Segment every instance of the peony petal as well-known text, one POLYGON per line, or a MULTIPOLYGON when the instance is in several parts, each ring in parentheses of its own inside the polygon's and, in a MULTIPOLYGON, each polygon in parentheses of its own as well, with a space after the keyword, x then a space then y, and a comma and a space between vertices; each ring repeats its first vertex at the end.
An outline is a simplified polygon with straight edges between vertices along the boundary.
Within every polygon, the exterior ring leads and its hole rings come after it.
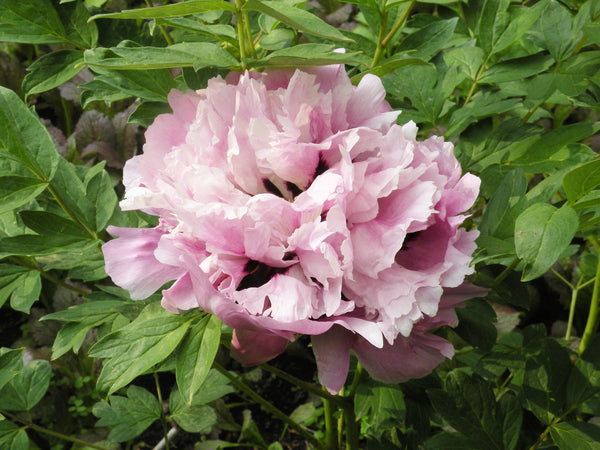
POLYGON ((154 255, 156 249, 161 238, 166 233, 158 228, 147 229, 121 228, 110 226, 106 231, 119 237, 104 244, 102 248, 106 264, 106 272, 116 284, 129 291, 132 299, 136 300, 146 298, 167 282, 177 278, 185 272, 182 268, 163 264, 158 261, 154 255))
POLYGON ((231 341, 231 356, 245 366, 250 366, 260 364, 268 361, 274 358, 283 352, 287 346, 288 340, 275 335, 244 329, 235 329, 231 341))
POLYGON ((345 384, 346 379, 349 367, 349 354, 353 337, 348 331, 340 327, 333 327, 328 331, 320 335, 312 336, 312 344, 318 369, 318 374, 319 382, 332 394, 337 394, 345 384))

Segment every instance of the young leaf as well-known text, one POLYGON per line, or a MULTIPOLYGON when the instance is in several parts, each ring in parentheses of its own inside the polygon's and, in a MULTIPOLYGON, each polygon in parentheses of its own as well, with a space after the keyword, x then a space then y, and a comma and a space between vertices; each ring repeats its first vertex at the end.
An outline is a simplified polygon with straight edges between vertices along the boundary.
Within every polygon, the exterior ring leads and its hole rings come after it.
POLYGON ((168 5, 130 10, 126 10, 116 13, 96 14, 89 20, 95 20, 100 18, 123 19, 151 19, 183 16, 210 11, 235 11, 235 7, 231 3, 220 0, 194 0, 168 5))
POLYGON ((108 435, 108 442, 122 442, 130 440, 139 435, 149 427, 155 420, 159 420, 161 416, 161 412, 159 403, 156 397, 145 389, 131 384, 127 389, 126 393, 127 397, 119 396, 109 396, 110 404, 104 401, 95 404, 93 408, 93 414, 100 419, 96 424, 97 427, 114 427, 108 435))
POLYGON ((215 357, 220 343, 221 329, 221 322, 216 316, 210 315, 193 325, 183 341, 176 354, 176 379, 178 387, 184 401, 190 406, 193 404, 195 395, 206 379, 215 357))
POLYGON ((110 394, 130 383, 133 379, 140 375, 169 356, 183 338, 189 327, 192 319, 165 311, 159 303, 151 303, 142 312, 139 317, 128 325, 100 339, 89 351, 89 355, 95 358, 103 358, 103 369, 98 379, 97 384, 99 390, 110 394))
MULTIPOLYGON (((17 161, 26 167, 38 178, 44 182, 50 181, 54 175, 61 158, 57 152, 49 133, 39 120, 23 103, 15 93, 10 90, 0 86, 0 154, 17 161)), ((2 2, 3 5, 13 2, 2 2)))
POLYGON ((29 73, 24 78, 22 87, 24 92, 28 95, 44 92, 54 88, 64 83, 72 78, 80 72, 85 66, 78 64, 83 62, 83 52, 75 50, 60 50, 42 56, 27 68, 29 73))
POLYGON ((579 221, 576 213, 569 205, 564 205, 559 209, 546 203, 536 203, 521 213, 515 222, 515 246, 518 257, 524 260, 527 265, 523 273, 523 281, 529 281, 543 275, 553 265, 570 243, 578 229, 579 221))
POLYGON ((27 411, 34 407, 42 398, 46 392, 49 386, 52 373, 51 367, 49 362, 44 360, 33 360, 24 367, 21 372, 5 385, 0 391, 0 407, 12 411, 27 411))
POLYGON ((326 39, 341 41, 352 42, 353 41, 345 36, 338 30, 312 14, 296 7, 281 2, 271 1, 247 0, 244 5, 243 10, 257 11, 279 20, 294 29, 301 31, 305 33, 326 39))

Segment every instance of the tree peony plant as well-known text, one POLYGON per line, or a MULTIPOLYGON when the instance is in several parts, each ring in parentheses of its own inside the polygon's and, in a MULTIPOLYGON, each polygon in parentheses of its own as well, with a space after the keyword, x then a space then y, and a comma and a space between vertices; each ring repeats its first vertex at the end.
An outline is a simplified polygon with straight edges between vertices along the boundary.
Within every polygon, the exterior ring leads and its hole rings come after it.
POLYGON ((480 179, 470 174, 462 175, 451 144, 438 137, 417 141, 415 124, 396 125, 397 112, 388 105, 380 78, 366 74, 357 87, 352 85, 342 65, 299 70, 240 73, 210 80, 206 89, 184 93, 172 91, 168 99, 174 113, 159 115, 147 131, 144 153, 128 161, 124 169, 125 199, 120 203, 124 210, 141 210, 161 218, 155 229, 108 228, 117 238, 103 245, 107 273, 135 299, 143 299, 170 280, 176 282, 163 292, 162 306, 173 312, 200 307, 233 327, 232 355, 244 364, 258 364, 277 356, 297 334, 311 335, 321 383, 334 393, 342 388, 347 374, 351 349, 372 377, 385 382, 399 382, 425 375, 454 352, 449 342, 428 332, 437 326, 457 324, 453 306, 480 291, 464 283, 478 232, 459 228, 478 194, 480 179))

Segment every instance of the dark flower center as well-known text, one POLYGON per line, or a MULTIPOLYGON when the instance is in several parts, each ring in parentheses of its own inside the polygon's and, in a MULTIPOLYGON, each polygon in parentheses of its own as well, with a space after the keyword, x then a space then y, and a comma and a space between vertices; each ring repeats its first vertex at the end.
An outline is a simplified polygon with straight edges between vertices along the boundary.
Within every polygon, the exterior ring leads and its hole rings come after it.
POLYGON ((288 267, 272 267, 258 261, 253 260, 249 260, 244 267, 244 272, 248 274, 243 278, 236 289, 238 291, 249 288, 255 287, 259 287, 267 283, 274 275, 285 273, 288 269, 288 267))

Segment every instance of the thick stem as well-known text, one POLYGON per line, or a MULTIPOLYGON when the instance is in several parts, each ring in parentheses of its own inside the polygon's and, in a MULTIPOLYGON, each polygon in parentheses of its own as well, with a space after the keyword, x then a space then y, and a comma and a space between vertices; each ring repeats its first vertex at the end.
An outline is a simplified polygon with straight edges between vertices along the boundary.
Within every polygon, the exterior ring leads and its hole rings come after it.
POLYGON ((334 417, 334 408, 332 404, 333 402, 328 399, 323 398, 323 403, 324 410, 325 430, 325 444, 327 449, 332 450, 337 450, 338 446, 337 429, 337 424, 334 417))
POLYGON ((382 11, 380 11, 381 19, 380 27, 378 37, 376 49, 371 65, 371 68, 375 67, 379 63, 384 48, 383 45, 383 41, 385 38, 385 33, 387 26, 387 13, 385 10, 385 3, 382 7, 382 11))
MULTIPOLYGON (((588 317, 585 329, 578 349, 578 353, 581 354, 586 348, 593 337, 596 331, 598 319, 598 311, 600 296, 600 259, 599 261, 596 273, 588 317)), ((600 245, 594 236, 589 236, 589 240, 596 249, 600 258, 600 245)))
POLYGON ((230 380, 231 384, 236 388, 241 391, 244 395, 260 405, 264 410, 281 420, 300 434, 316 448, 326 450, 326 447, 304 427, 293 420, 287 415, 273 405, 258 394, 236 377, 215 361, 212 366, 230 380))
POLYGON ((351 404, 344 407, 343 410, 344 419, 346 431, 346 450, 359 450, 359 432, 358 423, 356 419, 354 410, 354 406, 355 405, 351 404))

